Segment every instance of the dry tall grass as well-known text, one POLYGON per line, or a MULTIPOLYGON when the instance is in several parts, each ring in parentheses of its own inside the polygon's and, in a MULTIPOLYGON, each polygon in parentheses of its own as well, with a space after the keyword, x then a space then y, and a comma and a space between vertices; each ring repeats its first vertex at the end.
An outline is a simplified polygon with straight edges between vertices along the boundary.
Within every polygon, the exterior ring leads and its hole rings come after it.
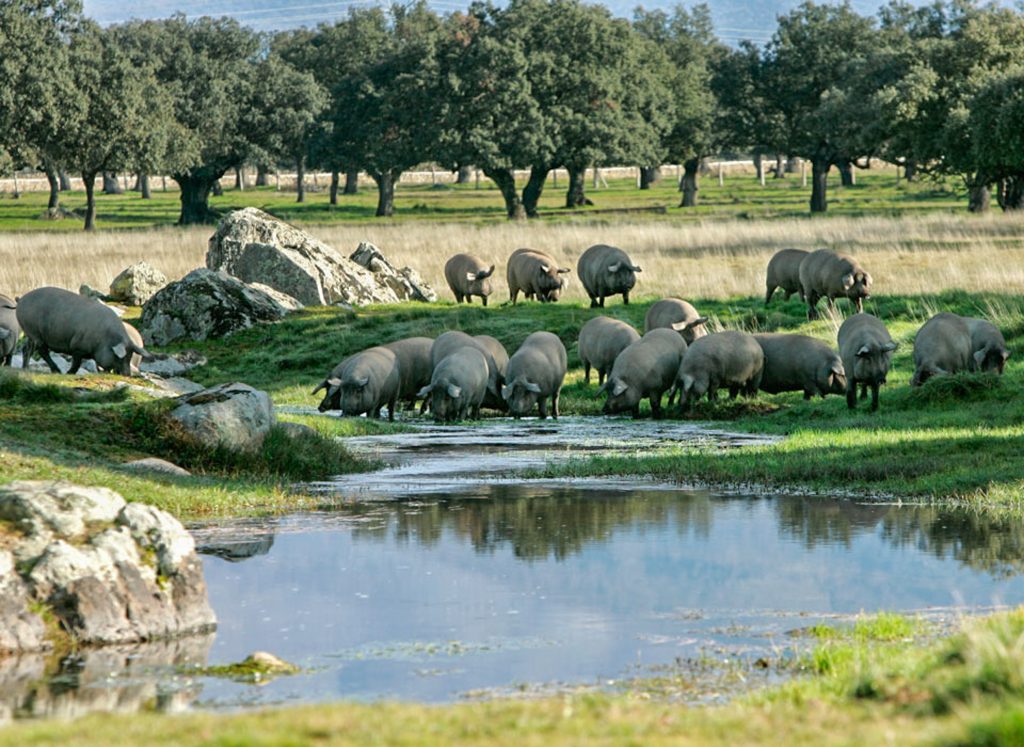
MULTIPOLYGON (((485 225, 399 223, 311 226, 309 231, 347 255, 363 240, 375 242, 396 266, 414 266, 446 299, 449 295, 443 277, 443 264, 450 255, 466 250, 497 263, 502 278, 505 259, 517 247, 543 248, 571 268, 582 250, 595 243, 609 243, 625 248, 643 269, 635 296, 677 295, 689 298, 724 298, 763 293, 765 264, 773 252, 784 247, 814 248, 826 246, 854 254, 874 276, 876 293, 927 293, 953 288, 975 291, 1020 292, 1024 287, 1024 216, 995 214, 981 218, 964 214, 937 214, 921 217, 826 218, 813 220, 718 221, 705 223, 621 222, 512 223, 485 225)), ((0 236, 0 292, 19 294, 39 285, 55 285, 77 290, 82 282, 104 290, 115 275, 128 264, 144 259, 174 279, 203 264, 210 228, 168 229, 164 230, 86 234, 11 234, 0 236)), ((570 282, 567 298, 585 297, 579 281, 570 282)), ((499 281, 496 297, 505 300, 504 281, 499 281)))

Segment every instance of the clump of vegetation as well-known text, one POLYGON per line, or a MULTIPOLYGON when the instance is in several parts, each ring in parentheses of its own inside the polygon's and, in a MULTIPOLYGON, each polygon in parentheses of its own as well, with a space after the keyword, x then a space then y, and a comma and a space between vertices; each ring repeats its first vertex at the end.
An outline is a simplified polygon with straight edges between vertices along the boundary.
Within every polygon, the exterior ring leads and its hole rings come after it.
POLYGON ((0 369, 0 400, 6 400, 13 404, 29 404, 33 405, 71 403, 105 403, 124 402, 128 397, 128 389, 122 386, 106 390, 79 389, 51 383, 40 383, 10 370, 0 369))
POLYGON ((195 676, 219 677, 257 684, 264 684, 277 676, 297 674, 301 672, 301 668, 266 652, 259 651, 251 654, 242 661, 225 665, 217 665, 183 668, 183 673, 195 676))
POLYGON ((997 395, 1001 387, 1001 378, 991 373, 963 372, 951 375, 930 377, 922 386, 914 388, 909 396, 913 402, 923 404, 933 404, 968 401, 990 396, 997 395))

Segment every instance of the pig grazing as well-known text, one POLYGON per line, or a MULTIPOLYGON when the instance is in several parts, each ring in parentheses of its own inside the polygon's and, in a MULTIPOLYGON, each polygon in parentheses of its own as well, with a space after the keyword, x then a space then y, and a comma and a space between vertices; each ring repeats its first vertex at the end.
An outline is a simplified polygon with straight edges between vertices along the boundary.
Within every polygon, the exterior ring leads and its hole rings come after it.
POLYGON ((551 399, 553 418, 557 419, 559 394, 567 369, 567 355, 564 345, 557 336, 549 332, 540 331, 530 334, 509 361, 506 376, 506 384, 502 389, 502 395, 511 413, 517 418, 527 414, 533 409, 534 404, 538 405, 540 419, 547 417, 547 398, 551 399))
POLYGON ((433 368, 431 358, 431 350, 434 340, 427 337, 411 337, 385 344, 384 347, 394 352, 398 360, 400 375, 399 400, 408 403, 410 407, 414 406, 419 391, 430 382, 431 375, 433 368))
POLYGON ((696 339, 707 334, 705 326, 708 319, 699 315, 695 308, 689 303, 681 299, 675 298, 665 298, 653 304, 649 309, 645 317, 645 333, 657 328, 671 328, 680 333, 689 346, 696 339))
POLYGON ((621 294, 625 305, 629 304, 629 293, 636 283, 636 273, 641 272, 641 268, 633 264, 627 254, 620 249, 606 245, 594 245, 585 250, 578 260, 577 273, 591 300, 591 307, 604 307, 605 297, 621 294))
POLYGON ((941 313, 934 316, 923 325, 915 337, 913 355, 915 370, 911 380, 911 386, 920 386, 933 376, 953 374, 971 369, 973 362, 970 330, 963 317, 950 313, 941 313))
POLYGON ((591 368, 596 368, 598 375, 598 384, 603 385, 606 376, 611 369, 618 355, 627 347, 642 338, 632 326, 624 322, 604 316, 598 316, 587 322, 580 331, 578 341, 578 353, 585 370, 585 381, 589 385, 591 368))
POLYGON ((20 333, 20 326, 17 319, 15 302, 7 296, 0 294, 0 366, 10 366, 20 333))
MULTIPOLYGON (((488 364, 488 380, 487 387, 489 396, 484 403, 490 401, 490 395, 499 400, 503 379, 499 363, 484 342, 461 331, 448 331, 439 336, 435 341, 431 349, 431 359, 432 371, 446 357, 462 347, 471 347, 480 350, 488 364)), ((500 351, 505 352, 503 346, 500 351)))
POLYGON ((511 302, 516 303, 520 289, 528 300, 535 298, 542 302, 553 302, 558 300, 565 284, 560 275, 571 272, 568 268, 559 268, 553 257, 540 251, 523 248, 515 250, 507 262, 507 277, 511 302))
POLYGON ((861 384, 862 398, 866 396, 866 391, 869 386, 872 391, 872 411, 877 410, 879 386, 884 383, 891 365, 891 358, 898 345, 892 339, 884 325, 878 318, 870 314, 858 313, 847 318, 838 331, 838 345, 847 379, 847 404, 850 409, 856 408, 856 385, 861 384))
POLYGON ((430 397, 434 419, 439 422, 449 422, 455 420, 464 420, 471 416, 474 420, 480 417, 480 409, 487 390, 489 367, 483 353, 475 347, 462 346, 440 361, 434 370, 429 384, 420 390, 419 396, 425 398, 430 397))
POLYGON ((687 344, 679 334, 670 329, 659 328, 646 333, 642 338, 631 344, 616 358, 604 388, 608 395, 603 410, 605 415, 628 411, 632 412, 634 418, 639 417, 639 405, 642 398, 649 398, 652 414, 655 419, 661 418, 661 400, 663 393, 672 388, 682 360, 687 350, 687 344))
POLYGON ((764 365, 764 352, 751 334, 735 331, 725 331, 701 337, 689 346, 679 367, 674 388, 669 401, 669 406, 677 392, 680 398, 680 411, 692 400, 696 400, 706 393, 709 401, 713 401, 717 396, 718 388, 727 387, 733 400, 741 391, 747 396, 755 396, 760 386, 764 365))
POLYGON ((805 298, 800 278, 799 269, 803 259, 809 255, 807 251, 795 249, 783 249, 773 255, 767 266, 766 289, 766 305, 769 303, 775 290, 780 287, 784 292, 784 300, 788 300, 793 293, 798 293, 802 302, 805 298))
POLYGON ((337 410, 347 416, 358 416, 368 412, 379 418, 383 405, 388 405, 388 419, 393 421, 401 384, 401 374, 398 359, 394 351, 382 346, 377 346, 355 354, 342 361, 321 384, 313 390, 312 395, 323 389, 327 390, 318 411, 337 410))
POLYGON ((971 335, 972 359, 972 370, 987 372, 996 371, 999 375, 1003 373, 1006 361, 1010 355, 1003 336, 996 326, 984 319, 964 317, 971 335))
POLYGON ((817 395, 823 398, 829 393, 844 394, 847 385, 846 376, 840 356, 826 344, 812 337, 796 334, 755 334, 754 338, 760 346, 764 354, 764 367, 759 390, 773 394, 791 391, 803 391, 805 401, 817 395))
POLYGON ((472 296, 479 296, 486 307, 492 290, 490 279, 495 269, 494 265, 486 265, 484 261, 470 254, 461 253, 454 256, 447 261, 444 270, 446 280, 458 303, 466 302, 471 303, 472 296))
MULTIPOLYGON (((99 301, 58 288, 44 287, 32 291, 20 298, 16 310, 17 320, 33 348, 37 351, 53 372, 61 372, 50 356, 51 351, 72 356, 72 363, 68 373, 76 373, 84 359, 92 359, 100 369, 129 376, 132 354, 138 354, 145 360, 152 360, 152 356, 141 346, 133 342, 117 314, 99 301)), ((28 366, 29 354, 26 349, 23 366, 28 366)))
POLYGON ((842 255, 827 249, 819 249, 805 257, 799 267, 799 276, 805 299, 808 305, 808 318, 813 320, 818 316, 816 307, 819 299, 826 298, 830 308, 835 298, 846 297, 854 303, 858 312, 863 312, 863 299, 869 297, 872 279, 851 256, 842 255))

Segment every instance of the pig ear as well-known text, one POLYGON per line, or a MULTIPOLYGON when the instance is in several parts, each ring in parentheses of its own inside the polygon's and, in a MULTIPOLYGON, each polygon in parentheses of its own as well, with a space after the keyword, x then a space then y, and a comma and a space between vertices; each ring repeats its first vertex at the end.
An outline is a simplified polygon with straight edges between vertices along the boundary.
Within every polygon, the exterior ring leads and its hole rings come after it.
POLYGON ((688 328, 692 323, 685 321, 681 322, 674 323, 670 326, 674 331, 681 332, 688 328))
POLYGON ((355 387, 359 388, 363 388, 367 385, 369 381, 369 377, 361 377, 363 378, 353 380, 352 383, 355 387))
POLYGON ((11 332, 8 328, 0 328, 0 340, 6 339, 10 336, 11 332))
POLYGON ((115 356, 120 359, 125 357, 127 354, 127 349, 123 343, 119 343, 113 346, 112 350, 115 356))
POLYGON ((572 269, 568 268, 558 268, 557 271, 559 274, 563 274, 570 273, 572 269))
POLYGON ((631 270, 638 273, 642 271, 641 267, 637 266, 631 266, 631 270))
POLYGON ((493 275, 496 266, 492 264, 488 270, 481 271, 477 273, 476 278, 480 280, 485 279, 493 275))
POLYGON ((844 377, 846 376, 844 368, 841 363, 836 363, 830 369, 833 374, 844 377))
POLYGON ((327 379, 318 384, 317 387, 309 394, 313 395, 317 394, 321 389, 327 389, 328 385, 327 379))
POLYGON ((536 394, 539 394, 541 390, 538 384, 530 382, 526 382, 524 386, 526 390, 536 394))
POLYGON ((622 261, 611 264, 607 268, 608 272, 613 274, 619 271, 622 266, 622 261))
POLYGON ((863 280, 864 284, 869 286, 872 284, 873 280, 870 274, 864 271, 863 276, 863 280))
POLYGON ((1011 354, 1010 351, 1003 351, 1001 355, 1004 362, 1009 358, 1011 354))
POLYGON ((864 345, 857 351, 856 355, 859 357, 865 357, 870 355, 871 351, 868 345, 864 345))
POLYGON ((986 355, 986 350, 978 350, 973 353, 973 357, 975 361, 977 366, 980 368, 984 362, 986 355))
POLYGON ((501 395, 504 400, 508 400, 512 394, 512 388, 508 385, 504 385, 501 389, 501 395))
POLYGON ((848 289, 852 287, 855 281, 852 273, 849 273, 842 276, 841 281, 844 289, 848 289))
POLYGON ((618 396, 625 392, 629 387, 626 383, 620 380, 617 380, 612 388, 611 392, 613 396, 618 396))
POLYGON ((462 392, 462 388, 453 384, 449 384, 446 390, 449 396, 455 399, 460 398, 462 392))
POLYGON ((710 319, 707 317, 700 317, 689 325, 693 327, 706 324, 710 319))
POLYGON ((471 282, 476 280, 480 278, 479 277, 477 273, 467 272, 466 276, 466 280, 471 282))
POLYGON ((689 374, 684 374, 681 379, 683 386, 683 392, 689 392, 693 387, 695 380, 693 376, 689 374))
POLYGON ((550 266, 545 264, 540 266, 543 273, 547 274, 550 270, 550 266))
POLYGON ((881 346, 881 350, 884 352, 892 352, 898 348, 898 342, 891 341, 881 346))
POLYGON ((424 398, 430 395, 432 389, 432 385, 425 385, 417 394, 417 398, 424 398))

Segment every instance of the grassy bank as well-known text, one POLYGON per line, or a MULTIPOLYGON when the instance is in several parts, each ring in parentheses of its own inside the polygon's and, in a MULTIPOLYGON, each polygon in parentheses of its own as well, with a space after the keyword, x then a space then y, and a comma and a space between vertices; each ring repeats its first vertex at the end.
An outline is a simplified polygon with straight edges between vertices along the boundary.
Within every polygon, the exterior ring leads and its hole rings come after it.
POLYGON ((181 745, 346 745, 350 744, 483 745, 675 745, 682 744, 861 745, 866 744, 1009 745, 1024 741, 1024 666, 1018 652, 1024 642, 1024 613, 1014 612, 967 623, 962 631, 948 639, 922 645, 916 638, 917 622, 885 614, 847 629, 816 628, 808 632, 821 641, 801 663, 809 675, 749 696, 721 708, 692 709, 654 698, 640 688, 634 695, 615 696, 588 694, 529 701, 506 700, 439 707, 395 703, 371 705, 345 704, 269 710, 246 714, 96 715, 72 722, 19 723, 0 731, 0 745, 112 744, 181 745))
POLYGON ((174 402, 133 395, 116 376, 68 377, 16 373, 0 369, 0 473, 4 479, 61 479, 113 488, 132 500, 143 500, 182 516, 194 516, 264 512, 317 505, 314 499, 290 488, 297 481, 323 479, 333 475, 372 468, 373 464, 352 456, 334 437, 333 421, 317 425, 323 432, 290 432, 280 426, 271 429, 259 451, 252 453, 206 447, 180 430, 168 414, 174 402), (193 473, 189 478, 129 470, 124 464, 147 456, 167 459, 193 473))

